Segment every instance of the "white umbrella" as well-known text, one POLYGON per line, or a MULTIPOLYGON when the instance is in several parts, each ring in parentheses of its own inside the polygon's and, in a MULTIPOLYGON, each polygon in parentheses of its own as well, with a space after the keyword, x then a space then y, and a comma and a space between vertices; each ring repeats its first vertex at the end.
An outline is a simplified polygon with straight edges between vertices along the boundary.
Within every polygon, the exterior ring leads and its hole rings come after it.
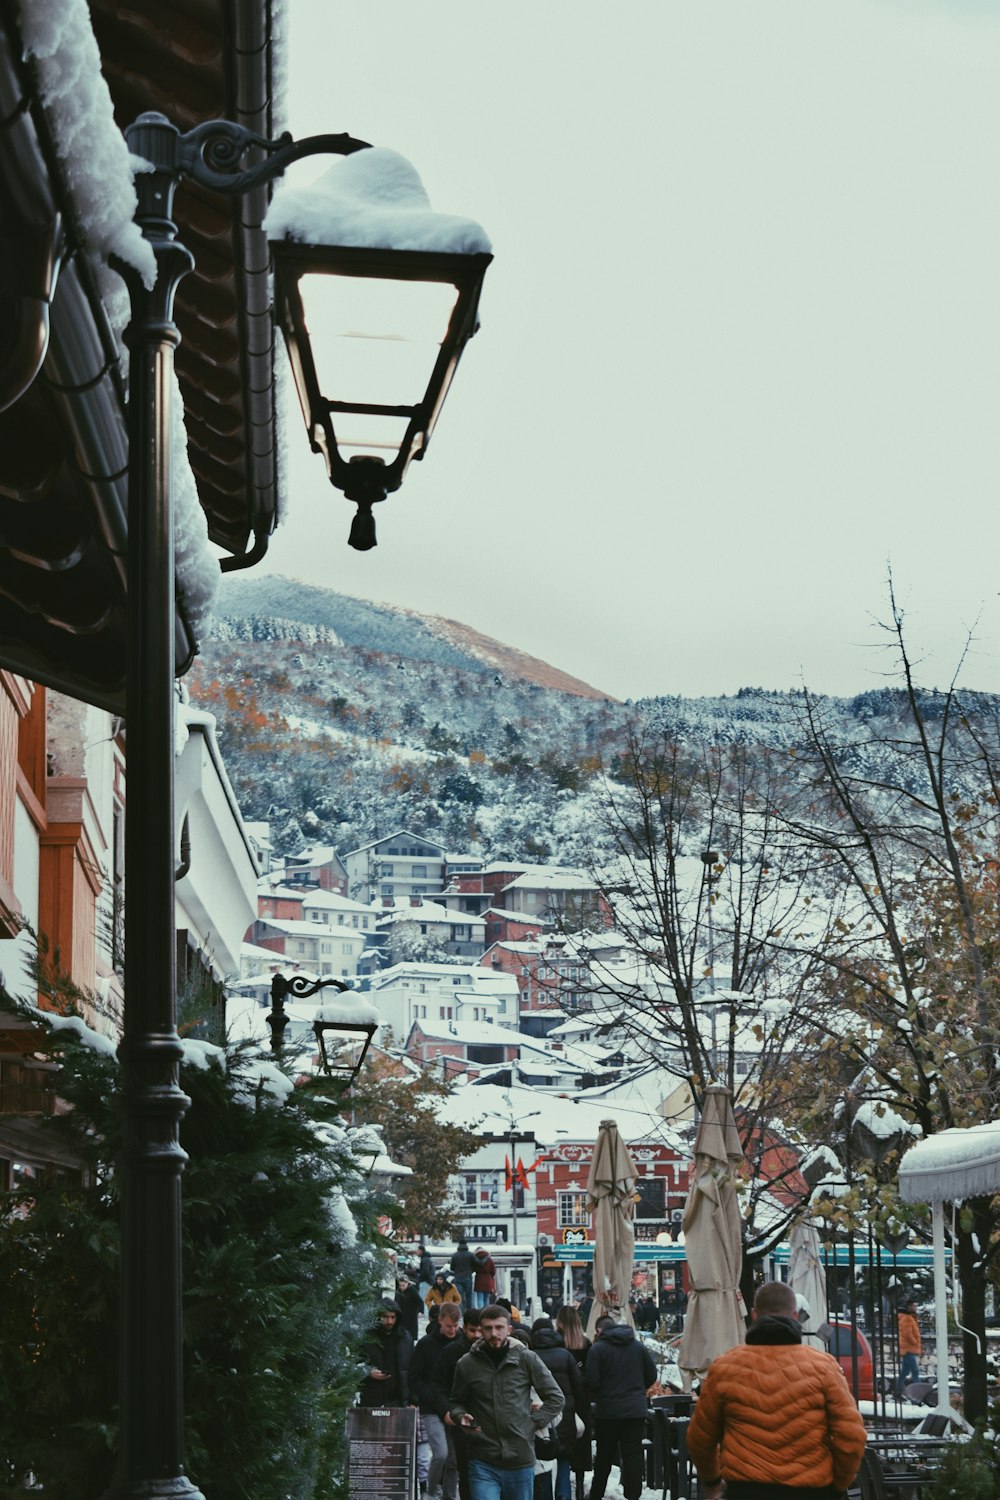
MULTIPOLYGON (((826 1273, 823 1263, 819 1237, 815 1226, 810 1220, 802 1219, 793 1226, 789 1239, 789 1284, 798 1297, 807 1305, 808 1315, 804 1320, 804 1340, 823 1350, 827 1344, 818 1336, 818 1329, 827 1322, 828 1309, 827 1304, 826 1273)), ((800 1318, 803 1311, 800 1304, 800 1318)))
POLYGON ((742 1265, 741 1223, 736 1194, 736 1180, 744 1158, 727 1088, 711 1084, 706 1090, 694 1151, 694 1173, 683 1218, 686 1257, 691 1287, 678 1361, 686 1389, 705 1372, 714 1358, 745 1340, 745 1309, 739 1287, 742 1265))
POLYGON ((588 1206, 594 1221, 593 1301, 586 1331, 592 1338, 598 1317, 609 1314, 621 1321, 633 1322, 629 1306, 634 1254, 634 1197, 638 1173, 634 1161, 619 1134, 616 1120, 603 1120, 600 1125, 587 1183, 588 1206))

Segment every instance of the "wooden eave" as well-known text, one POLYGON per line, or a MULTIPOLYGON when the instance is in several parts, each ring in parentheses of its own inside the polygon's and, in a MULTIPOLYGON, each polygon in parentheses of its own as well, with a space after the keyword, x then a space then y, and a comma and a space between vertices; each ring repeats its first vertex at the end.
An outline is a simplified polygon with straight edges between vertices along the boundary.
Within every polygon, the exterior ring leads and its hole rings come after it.
MULTIPOLYGON (((73 201, 54 150, 30 65, 23 56, 14 0, 0 0, 0 396, 17 387, 19 372, 30 365, 39 305, 48 307, 48 347, 39 375, 0 417, 0 666, 123 714, 126 640, 127 454, 124 383, 114 339, 74 224, 73 201)), ((261 224, 267 205, 266 189, 230 204, 186 185, 177 195, 176 216, 198 267, 181 285, 175 310, 182 341, 176 358, 187 421, 189 457, 212 540, 228 555, 222 568, 246 566, 262 556, 275 521, 277 466, 268 251, 261 224)), ((120 127, 145 110, 160 108, 182 129, 215 116, 237 120, 263 135, 272 135, 271 0, 171 0, 126 8, 115 0, 91 0, 92 23, 120 127)), ((188 668, 198 644, 180 601, 174 632, 179 673, 188 668)))

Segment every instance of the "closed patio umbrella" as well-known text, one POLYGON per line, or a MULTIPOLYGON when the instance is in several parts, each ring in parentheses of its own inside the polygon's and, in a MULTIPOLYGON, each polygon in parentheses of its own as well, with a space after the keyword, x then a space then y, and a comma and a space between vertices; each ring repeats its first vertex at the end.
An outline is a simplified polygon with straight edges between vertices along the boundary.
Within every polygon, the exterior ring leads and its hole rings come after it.
POLYGON ((742 1265, 741 1223, 736 1193, 737 1176, 744 1159, 728 1090, 718 1084, 707 1087, 694 1148, 694 1173, 683 1218, 686 1257, 691 1288, 678 1362, 686 1389, 706 1371, 712 1359, 745 1340, 745 1309, 739 1287, 742 1265))
POLYGON ((809 1220, 803 1219, 794 1224, 789 1237, 789 1285, 808 1306, 808 1317, 804 1322, 804 1340, 825 1351, 826 1345, 816 1332, 827 1320, 826 1272, 822 1260, 820 1241, 815 1225, 809 1220))
POLYGON ((604 1120, 600 1124, 587 1183, 588 1206, 594 1221, 593 1301, 586 1329, 587 1335, 593 1338, 597 1319, 606 1314, 614 1315, 618 1321, 633 1323, 629 1306, 634 1254, 634 1199, 637 1176, 636 1165, 619 1134, 616 1120, 604 1120))

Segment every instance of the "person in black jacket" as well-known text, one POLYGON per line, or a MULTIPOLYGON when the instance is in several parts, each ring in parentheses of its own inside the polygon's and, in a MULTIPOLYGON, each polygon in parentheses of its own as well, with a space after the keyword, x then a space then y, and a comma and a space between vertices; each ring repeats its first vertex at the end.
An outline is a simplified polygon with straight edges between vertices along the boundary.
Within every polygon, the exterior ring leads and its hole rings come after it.
POLYGON ((414 1344, 411 1337, 399 1324, 400 1309, 395 1301, 384 1299, 381 1305, 375 1325, 361 1346, 361 1356, 368 1369, 360 1385, 360 1405, 368 1407, 391 1407, 406 1406, 409 1402, 409 1373, 414 1344))
POLYGON ((426 1500, 456 1500, 457 1476, 454 1442, 446 1424, 453 1364, 445 1376, 444 1363, 453 1344, 461 1344, 464 1352, 467 1346, 459 1331, 461 1314, 457 1304, 447 1303, 440 1306, 438 1320, 417 1343, 412 1360, 410 1384, 412 1398, 419 1408, 424 1436, 431 1449, 431 1460, 427 1478, 426 1500))
POLYGON ((450 1267, 455 1285, 460 1294, 463 1311, 473 1304, 473 1284, 477 1263, 465 1239, 460 1239, 450 1261, 450 1267))
POLYGON ((419 1334, 419 1318, 425 1311, 424 1303, 418 1291, 408 1276, 402 1274, 397 1278, 395 1299, 400 1309, 400 1324, 408 1332, 415 1343, 419 1334))
POLYGON ((646 1392, 657 1378, 656 1366, 648 1350, 630 1326, 617 1324, 609 1317, 601 1317, 596 1324, 598 1336, 588 1356, 584 1373, 585 1385, 593 1401, 596 1454, 590 1500, 603 1500, 612 1465, 618 1458, 624 1500, 639 1500, 643 1486, 642 1445, 648 1410, 646 1392))
POLYGON ((565 1403, 556 1434, 558 1446, 555 1491, 555 1500, 572 1500, 572 1476, 589 1468, 589 1425, 590 1409, 579 1365, 548 1318, 540 1318, 532 1324, 531 1345, 552 1374, 563 1393, 565 1403), (584 1423, 586 1432, 578 1437, 576 1416, 584 1423), (587 1456, 585 1460, 580 1447, 586 1444, 587 1456))
MULTIPOLYGON (((440 1381, 445 1390, 450 1394, 456 1368, 459 1361, 470 1349, 480 1336, 480 1309, 471 1307, 464 1313, 461 1333, 443 1352, 439 1369, 440 1381)), ((454 1446, 458 1475, 459 1500, 471 1500, 471 1489, 468 1470, 468 1439, 464 1429, 453 1423, 449 1411, 444 1419, 454 1446)))

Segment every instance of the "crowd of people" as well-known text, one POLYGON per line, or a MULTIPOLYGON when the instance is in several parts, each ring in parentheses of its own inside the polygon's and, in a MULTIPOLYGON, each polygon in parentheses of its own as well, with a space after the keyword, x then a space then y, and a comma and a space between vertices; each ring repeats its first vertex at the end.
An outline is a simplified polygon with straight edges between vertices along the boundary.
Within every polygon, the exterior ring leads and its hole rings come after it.
MULTIPOLYGON (((397 1282, 397 1298, 384 1300, 363 1350, 362 1405, 415 1407, 418 1413, 418 1472, 424 1500, 534 1500, 540 1467, 554 1486, 553 1500, 603 1500, 615 1465, 625 1500, 641 1500, 649 1393, 658 1371, 646 1344, 629 1325, 612 1317, 599 1317, 592 1344, 576 1307, 566 1305, 525 1327, 510 1302, 495 1295, 495 1270, 477 1269, 482 1259, 461 1244, 469 1259, 454 1278, 421 1263, 417 1285, 402 1273, 397 1282), (476 1275, 494 1277, 494 1295, 484 1306, 476 1303, 476 1275), (426 1331, 417 1337, 422 1306, 427 1315, 426 1331)), ((686 1440, 705 1500, 839 1500, 859 1469, 867 1436, 839 1363, 804 1343, 794 1294, 783 1282, 764 1283, 756 1297, 746 1342, 713 1360, 696 1398, 686 1440)))

